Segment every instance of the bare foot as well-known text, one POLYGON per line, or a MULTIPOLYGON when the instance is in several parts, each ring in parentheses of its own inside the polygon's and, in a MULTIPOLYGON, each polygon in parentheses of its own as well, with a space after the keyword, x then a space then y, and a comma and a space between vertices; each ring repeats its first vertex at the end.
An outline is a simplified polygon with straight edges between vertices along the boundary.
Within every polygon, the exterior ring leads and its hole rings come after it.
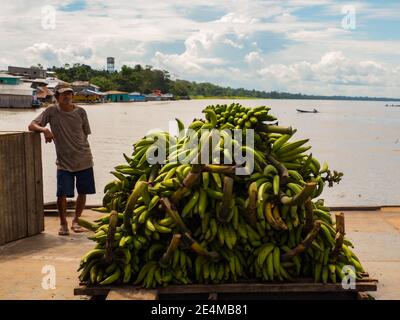
POLYGON ((62 236, 68 236, 69 234, 68 226, 67 224, 64 224, 60 225, 60 230, 59 228, 58 234, 62 236))

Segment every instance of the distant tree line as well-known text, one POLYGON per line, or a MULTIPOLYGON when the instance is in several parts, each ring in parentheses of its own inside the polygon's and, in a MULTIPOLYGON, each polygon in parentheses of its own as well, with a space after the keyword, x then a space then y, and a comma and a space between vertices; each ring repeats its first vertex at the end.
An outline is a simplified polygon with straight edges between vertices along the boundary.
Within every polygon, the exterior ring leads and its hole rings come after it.
POLYGON ((151 66, 147 65, 143 68, 140 64, 133 67, 123 65, 121 70, 110 73, 105 70, 100 70, 92 69, 91 66, 83 64, 66 64, 61 67, 54 66, 47 70, 54 71, 59 79, 68 82, 79 81, 88 81, 100 87, 101 91, 117 90, 120 91, 133 92, 135 91, 147 94, 158 88, 163 93, 169 92, 178 97, 188 96, 219 97, 246 97, 251 98, 274 99, 335 100, 361 100, 392 101, 397 99, 383 98, 336 96, 307 95, 299 93, 295 94, 291 93, 271 91, 270 92, 240 88, 223 87, 208 82, 200 83, 183 80, 171 80, 169 71, 155 69, 151 66))

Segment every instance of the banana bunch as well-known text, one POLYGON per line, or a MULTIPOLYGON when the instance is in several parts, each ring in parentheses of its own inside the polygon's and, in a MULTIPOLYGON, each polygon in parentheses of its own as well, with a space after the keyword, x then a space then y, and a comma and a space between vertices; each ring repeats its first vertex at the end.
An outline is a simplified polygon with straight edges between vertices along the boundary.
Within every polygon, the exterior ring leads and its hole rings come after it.
POLYGON ((265 122, 263 121, 273 122, 277 120, 274 116, 268 114, 269 108, 265 106, 261 106, 256 108, 250 108, 242 106, 237 103, 233 103, 230 105, 222 105, 210 106, 206 107, 203 111, 207 120, 215 127, 222 129, 249 129, 254 128, 260 123, 265 122))
POLYGON ((355 277, 361 277, 363 269, 359 260, 351 249, 352 245, 334 222, 322 199, 314 200, 322 194, 325 184, 339 183, 343 174, 330 171, 326 163, 322 164, 309 152, 308 139, 293 141, 295 129, 278 126, 268 107, 247 108, 238 104, 209 106, 204 109, 205 119, 194 119, 187 129, 180 120, 176 119, 179 131, 176 137, 165 132, 154 133, 136 142, 131 156, 123 155, 127 163, 116 166, 111 173, 115 179, 104 187, 103 207, 94 209, 105 214, 92 223, 80 218, 79 224, 94 233, 88 238, 96 242, 96 246, 82 258, 79 268, 81 282, 100 285, 128 283, 150 288, 172 284, 237 282, 242 280, 277 281, 291 281, 297 277, 312 277, 317 282, 335 282, 346 275, 343 268, 352 265, 355 277), (234 148, 250 155, 254 162, 254 170, 244 175, 235 175, 235 168, 247 168, 247 164, 235 163, 234 148), (241 144, 248 129, 254 129, 254 145, 241 144), (151 161, 162 152, 167 160, 160 163, 151 161), (229 130, 242 129, 242 136, 228 135, 229 130), (217 143, 210 148, 213 133, 217 132, 217 143), (199 161, 204 152, 208 161, 199 161), (217 156, 224 161, 214 161, 217 156))

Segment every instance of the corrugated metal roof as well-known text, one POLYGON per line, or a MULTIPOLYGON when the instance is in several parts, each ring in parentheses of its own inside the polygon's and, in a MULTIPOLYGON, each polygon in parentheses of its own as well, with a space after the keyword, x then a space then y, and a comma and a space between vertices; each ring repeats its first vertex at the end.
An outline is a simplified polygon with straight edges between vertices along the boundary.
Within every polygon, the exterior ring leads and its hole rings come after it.
POLYGON ((89 85, 89 81, 75 81, 70 84, 73 86, 87 86, 89 85))
POLYGON ((54 93, 50 91, 47 87, 38 87, 37 90, 38 90, 37 95, 38 98, 43 98, 43 99, 47 97, 48 96, 53 96, 54 94, 54 93))
POLYGON ((35 78, 37 79, 23 79, 23 82, 40 83, 47 84, 50 83, 45 79, 39 78, 35 78))
POLYGON ((47 80, 45 81, 49 81, 47 82, 49 83, 47 87, 51 89, 54 89, 57 85, 62 84, 68 84, 70 83, 61 80, 57 78, 49 77, 45 79, 47 80))
POLYGON ((94 91, 89 89, 85 89, 81 91, 76 93, 77 95, 81 94, 82 95, 88 94, 102 96, 106 95, 108 94, 104 93, 98 91, 94 91))
POLYGON ((127 92, 117 91, 108 91, 104 93, 108 94, 129 94, 127 92))
POLYGON ((3 78, 20 78, 22 77, 12 75, 5 73, 0 73, 0 77, 3 78))
POLYGON ((91 83, 88 81, 75 81, 70 85, 75 86, 85 86, 89 87, 88 86, 96 88, 98 88, 100 87, 96 85, 91 83))
POLYGON ((32 96, 35 89, 31 88, 25 84, 22 84, 18 85, 0 85, 0 95, 23 95, 32 96))

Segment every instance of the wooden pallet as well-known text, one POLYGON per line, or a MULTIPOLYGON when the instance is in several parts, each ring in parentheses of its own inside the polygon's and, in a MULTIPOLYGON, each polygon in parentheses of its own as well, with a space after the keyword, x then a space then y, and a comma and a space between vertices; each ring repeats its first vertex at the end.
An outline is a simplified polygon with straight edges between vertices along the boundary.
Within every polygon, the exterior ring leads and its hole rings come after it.
POLYGON ((223 284, 215 285, 209 284, 172 285, 155 289, 144 289, 140 287, 129 285, 89 286, 82 285, 74 289, 74 294, 91 296, 98 299, 117 300, 208 300, 230 300, 234 299, 245 300, 276 299, 303 300, 319 300, 324 299, 337 300, 371 299, 367 292, 377 291, 377 280, 369 278, 368 274, 364 274, 364 277, 356 282, 356 288, 345 290, 340 283, 336 284, 332 284, 314 283, 312 279, 299 279, 290 283, 260 283, 256 282, 223 284))

